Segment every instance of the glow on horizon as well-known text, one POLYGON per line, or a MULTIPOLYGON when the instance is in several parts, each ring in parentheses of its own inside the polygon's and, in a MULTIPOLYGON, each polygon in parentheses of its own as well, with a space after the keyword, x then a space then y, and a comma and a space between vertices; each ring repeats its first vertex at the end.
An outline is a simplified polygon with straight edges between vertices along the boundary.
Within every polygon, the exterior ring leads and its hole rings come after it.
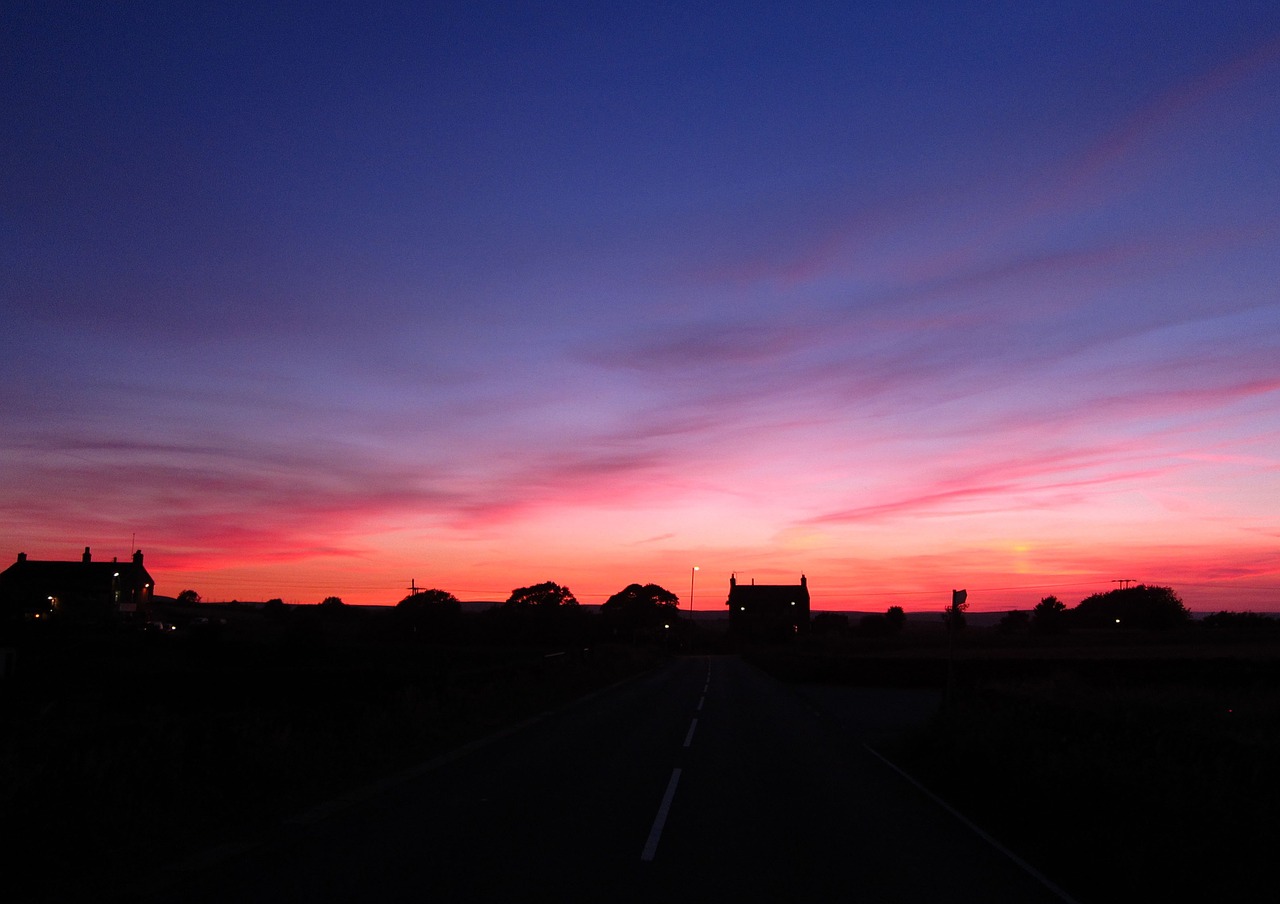
POLYGON ((945 4, 907 23, 892 4, 818 5, 808 17, 748 9, 683 13, 669 24, 617 10, 582 20, 477 3, 453 12, 388 11, 354 44, 340 18, 307 10, 308 30, 238 12, 212 23, 200 9, 146 18, 100 9, 71 24, 38 9, 0 12, 14 63, 0 78, 17 127, 0 137, 13 189, 3 207, 3 300, 11 313, 0 363, 0 556, 126 555, 133 534, 163 595, 191 587, 207 598, 394 604, 413 581, 473 600, 503 599, 515 587, 553 579, 595 604, 632 582, 657 582, 680 596, 696 561, 698 610, 722 605, 730 572, 772 584, 808 576, 816 609, 939 611, 962 586, 976 611, 1029 607, 1050 592, 1071 604, 1121 578, 1173 586, 1193 610, 1280 608, 1280 178, 1280 9, 1244 2, 1231 18, 1188 9, 1149 12, 1093 2, 991 15, 983 4, 945 4))

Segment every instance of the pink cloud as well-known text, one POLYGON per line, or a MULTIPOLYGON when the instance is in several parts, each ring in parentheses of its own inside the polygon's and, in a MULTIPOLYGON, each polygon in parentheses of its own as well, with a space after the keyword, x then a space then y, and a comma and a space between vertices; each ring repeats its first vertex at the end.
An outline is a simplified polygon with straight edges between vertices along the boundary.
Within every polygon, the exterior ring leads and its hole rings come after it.
POLYGON ((1140 145, 1151 140, 1163 129, 1187 118, 1190 112, 1274 66, 1280 61, 1280 38, 1273 37, 1257 45, 1248 52, 1175 86, 1133 113, 1126 122, 1099 141, 1075 162, 1056 191, 1038 199, 1036 213, 1078 201, 1089 185, 1096 183, 1106 171, 1133 154, 1140 145))

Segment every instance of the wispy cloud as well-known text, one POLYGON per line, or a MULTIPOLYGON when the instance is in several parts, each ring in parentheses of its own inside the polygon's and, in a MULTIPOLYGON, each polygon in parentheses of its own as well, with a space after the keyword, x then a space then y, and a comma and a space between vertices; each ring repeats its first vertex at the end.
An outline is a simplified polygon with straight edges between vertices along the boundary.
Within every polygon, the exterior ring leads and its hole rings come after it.
POLYGON ((1057 509, 1104 491, 1131 486, 1172 471, 1177 465, 1150 463, 1135 451, 1112 448, 1084 448, 1025 454, 1015 458, 983 460, 966 468, 944 468, 940 476, 924 477, 923 485, 889 491, 887 499, 831 511, 804 520, 810 524, 865 523, 892 518, 1021 511, 1037 508, 1057 509))

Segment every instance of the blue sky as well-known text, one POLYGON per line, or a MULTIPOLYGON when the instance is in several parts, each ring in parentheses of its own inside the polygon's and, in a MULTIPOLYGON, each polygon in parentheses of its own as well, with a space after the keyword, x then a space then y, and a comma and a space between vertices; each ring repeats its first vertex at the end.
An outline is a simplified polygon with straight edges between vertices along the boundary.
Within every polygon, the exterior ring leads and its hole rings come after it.
POLYGON ((4 9, 0 294, 8 314, 0 405, 0 539, 37 558, 142 545, 163 592, 193 585, 209 598, 326 597, 394 603, 408 579, 480 599, 549 578, 596 602, 635 580, 681 587, 691 564, 717 589, 734 573, 773 582, 807 572, 819 607, 942 606, 951 586, 971 586, 974 608, 1033 604, 1046 586, 1070 601, 1125 577, 1172 585, 1198 608, 1280 607, 1277 453, 1280 311, 1280 14, 1272 4, 628 4, 202 4, 17 4, 4 9))

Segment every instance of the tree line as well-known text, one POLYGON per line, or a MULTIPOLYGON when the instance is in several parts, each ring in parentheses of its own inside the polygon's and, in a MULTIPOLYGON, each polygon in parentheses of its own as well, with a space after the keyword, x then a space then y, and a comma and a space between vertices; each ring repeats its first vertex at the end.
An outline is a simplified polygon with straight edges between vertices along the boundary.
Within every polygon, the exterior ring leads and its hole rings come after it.
POLYGON ((1043 597, 1032 610, 1008 613, 1000 624, 1006 630, 1024 627, 1036 633, 1059 634, 1075 628, 1092 629, 1115 627, 1149 630, 1167 630, 1185 625, 1191 621, 1191 614, 1177 593, 1171 587, 1139 584, 1088 596, 1075 607, 1069 607, 1054 595, 1043 597))
MULTIPOLYGON (((581 626, 582 614, 579 602, 569 588, 551 581, 516 588, 504 602, 485 615, 500 632, 533 636, 564 634, 566 630, 581 626)), ((655 637, 672 628, 679 617, 679 597, 660 585, 632 583, 607 599, 599 611, 604 633, 620 639, 655 637)), ((409 594, 395 605, 396 611, 412 631, 436 636, 451 633, 461 619, 461 602, 451 593, 438 589, 426 589, 409 594)))
MULTIPOLYGON (((560 643, 599 638, 622 640, 660 640, 688 627, 680 625, 679 596, 658 584, 633 582, 607 599, 596 614, 589 615, 569 588, 551 580, 514 589, 505 601, 484 612, 464 617, 462 603, 452 592, 437 588, 417 589, 396 603, 390 616, 377 616, 386 609, 349 606, 338 596, 329 596, 316 605, 292 606, 275 597, 260 607, 264 621, 297 631, 319 629, 324 623, 356 625, 373 617, 402 636, 406 635, 425 641, 450 641, 464 634, 473 638, 560 643)), ((175 599, 181 605, 194 605, 202 601, 195 590, 183 590, 175 599)))

